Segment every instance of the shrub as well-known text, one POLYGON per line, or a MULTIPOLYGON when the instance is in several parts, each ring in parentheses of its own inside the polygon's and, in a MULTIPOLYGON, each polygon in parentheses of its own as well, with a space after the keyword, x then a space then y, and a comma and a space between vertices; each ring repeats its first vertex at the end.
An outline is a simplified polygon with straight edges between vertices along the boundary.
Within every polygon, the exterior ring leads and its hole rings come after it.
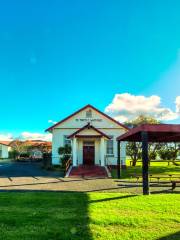
POLYGON ((9 153, 9 158, 16 160, 18 158, 19 154, 19 152, 18 151, 13 149, 13 151, 12 149, 9 153))
POLYGON ((43 167, 47 169, 51 167, 52 163, 52 153, 43 153, 43 167))
POLYGON ((59 156, 60 154, 60 159, 62 168, 65 168, 65 166, 67 162, 70 158, 71 154, 71 146, 67 145, 63 146, 65 147, 59 147, 58 152, 59 156))

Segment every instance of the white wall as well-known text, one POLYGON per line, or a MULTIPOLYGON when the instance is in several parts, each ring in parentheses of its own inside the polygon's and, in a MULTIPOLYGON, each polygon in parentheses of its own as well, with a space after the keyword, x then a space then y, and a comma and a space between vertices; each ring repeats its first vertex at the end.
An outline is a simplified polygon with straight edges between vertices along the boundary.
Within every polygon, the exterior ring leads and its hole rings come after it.
POLYGON ((8 158, 9 156, 9 152, 8 154, 9 150, 8 152, 9 148, 9 146, 4 145, 0 144, 0 151, 1 153, 0 158, 8 158))
MULTIPOLYGON (((60 146, 64 146, 64 136, 66 136, 71 134, 76 130, 70 129, 55 129, 53 134, 52 145, 52 154, 53 164, 59 164, 60 162, 60 157, 58 153, 58 149, 60 146)), ((102 131, 108 135, 113 135, 113 144, 114 152, 113 156, 106 156, 107 162, 108 164, 112 165, 116 165, 117 163, 117 143, 116 138, 121 134, 122 134, 121 130, 119 131, 113 129, 109 130, 105 129, 107 130, 102 131)), ((83 162, 83 141, 88 139, 78 138, 77 141, 77 146, 78 150, 77 152, 78 164, 82 164, 83 162)), ((99 165, 100 161, 100 139, 90 139, 91 141, 95 141, 95 164, 99 165)), ((125 165, 126 153, 126 144, 125 142, 121 142, 121 161, 123 165, 125 165)), ((105 156, 106 154, 106 139, 105 141, 105 156)))
MULTIPOLYGON (((118 158, 117 153, 118 155, 117 146, 117 140, 116 142, 117 137, 118 137, 124 133, 125 132, 121 129, 104 129, 103 132, 108 135, 111 136, 113 136, 113 146, 114 152, 113 156, 108 156, 108 155, 106 156, 107 162, 110 165, 117 165, 117 156, 118 158)), ((123 142, 122 141, 120 150, 121 162, 125 163, 122 165, 127 165, 125 164, 126 156, 126 144, 127 143, 123 142)), ((105 143, 106 145, 106 140, 105 143)), ((106 147, 105 148, 106 150, 106 147)))
POLYGON ((76 128, 76 130, 72 129, 54 129, 52 135, 52 163, 55 164, 59 164, 60 162, 60 157, 58 153, 58 149, 59 147, 63 147, 64 145, 64 136, 67 136, 72 134, 73 132, 77 130, 76 128))

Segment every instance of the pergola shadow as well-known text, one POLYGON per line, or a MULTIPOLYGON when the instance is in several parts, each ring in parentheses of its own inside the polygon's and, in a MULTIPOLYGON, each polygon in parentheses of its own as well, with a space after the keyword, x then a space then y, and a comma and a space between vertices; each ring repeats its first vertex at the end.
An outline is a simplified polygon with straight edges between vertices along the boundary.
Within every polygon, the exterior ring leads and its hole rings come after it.
POLYGON ((176 240, 180 239, 180 231, 176 231, 178 232, 165 236, 162 237, 157 239, 158 240, 174 240, 172 239, 176 240))

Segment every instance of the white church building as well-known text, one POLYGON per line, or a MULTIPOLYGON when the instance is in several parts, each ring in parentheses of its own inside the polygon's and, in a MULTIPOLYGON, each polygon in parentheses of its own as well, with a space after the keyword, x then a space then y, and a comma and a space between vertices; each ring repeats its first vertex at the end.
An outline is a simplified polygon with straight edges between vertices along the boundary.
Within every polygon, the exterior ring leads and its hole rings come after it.
MULTIPOLYGON (((114 119, 90 105, 86 105, 86 106, 77 111, 59 122, 52 126, 45 131, 52 132, 52 165, 60 164, 60 157, 58 153, 59 147, 63 147, 67 144, 71 145, 72 149, 72 154, 71 158, 73 166, 86 165, 97 165, 101 166, 112 165, 117 165, 117 143, 116 138, 128 131, 128 128, 114 119)), ((126 144, 122 143, 120 151, 121 151, 121 164, 125 166, 126 152, 126 144)))

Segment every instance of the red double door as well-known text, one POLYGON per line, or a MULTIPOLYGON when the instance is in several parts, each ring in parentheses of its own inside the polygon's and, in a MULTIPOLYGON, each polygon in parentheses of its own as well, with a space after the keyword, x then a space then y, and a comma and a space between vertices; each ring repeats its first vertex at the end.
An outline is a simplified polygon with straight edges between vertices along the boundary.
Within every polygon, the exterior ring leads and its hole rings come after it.
POLYGON ((93 146, 83 146, 83 164, 88 165, 94 165, 95 159, 94 161, 95 157, 95 147, 93 146))

